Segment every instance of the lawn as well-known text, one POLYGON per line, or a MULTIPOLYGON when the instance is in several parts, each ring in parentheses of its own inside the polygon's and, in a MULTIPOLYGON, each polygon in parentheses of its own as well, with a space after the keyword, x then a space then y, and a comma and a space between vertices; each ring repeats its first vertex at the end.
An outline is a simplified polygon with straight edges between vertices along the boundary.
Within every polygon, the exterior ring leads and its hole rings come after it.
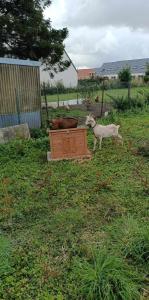
MULTIPOLYGON (((78 300, 115 300, 130 300, 145 299, 140 295, 147 295, 148 272, 149 268, 148 257, 149 253, 148 216, 149 184, 149 163, 148 156, 139 155, 136 150, 149 138, 149 123, 148 112, 118 114, 113 116, 113 118, 104 120, 104 123, 115 122, 121 125, 120 131, 124 138, 124 147, 109 140, 104 140, 102 150, 97 150, 91 161, 66 161, 47 163, 46 158, 46 152, 49 147, 48 137, 43 134, 37 139, 22 142, 18 140, 9 144, 0 146, 0 224, 1 228, 0 235, 0 299, 19 300, 78 300)), ((93 146, 93 135, 90 129, 88 135, 88 145, 91 150, 93 146)))
MULTIPOLYGON (((128 90, 126 89, 110 89, 106 91, 105 92, 105 99, 106 101, 110 101, 111 99, 107 96, 109 95, 117 97, 120 96, 127 96, 128 92, 128 90)), ((59 94, 59 100, 62 101, 68 100, 77 99, 77 93, 68 93, 66 94, 59 94)), ((149 87, 135 87, 131 89, 131 95, 132 97, 136 97, 138 93, 138 91, 142 90, 142 89, 149 92, 149 87)), ((56 95, 47 95, 47 100, 50 102, 56 102, 58 100, 58 96, 56 95)), ((101 100, 101 90, 98 91, 95 91, 93 94, 95 98, 98 95, 101 100)), ((83 95, 80 93, 78 93, 78 98, 82 98, 83 95)), ((44 97, 42 97, 42 101, 44 102, 44 97)))

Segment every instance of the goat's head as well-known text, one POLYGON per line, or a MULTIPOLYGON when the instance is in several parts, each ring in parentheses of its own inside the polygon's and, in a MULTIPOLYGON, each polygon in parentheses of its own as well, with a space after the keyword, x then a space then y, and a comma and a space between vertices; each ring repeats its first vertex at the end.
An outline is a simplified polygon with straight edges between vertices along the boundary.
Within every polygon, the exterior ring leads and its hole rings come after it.
POLYGON ((88 126, 94 127, 95 123, 95 119, 93 115, 92 116, 91 114, 87 116, 86 119, 85 125, 88 126))

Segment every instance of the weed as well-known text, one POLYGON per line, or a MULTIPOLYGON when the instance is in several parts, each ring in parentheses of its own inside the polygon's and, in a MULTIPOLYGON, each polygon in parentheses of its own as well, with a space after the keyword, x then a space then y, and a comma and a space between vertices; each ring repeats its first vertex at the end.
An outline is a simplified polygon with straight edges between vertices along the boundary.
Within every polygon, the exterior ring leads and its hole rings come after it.
MULTIPOLYGON (((148 161, 147 156, 134 155, 125 147, 113 147, 111 141, 105 140, 104 149, 95 153, 90 161, 81 164, 73 161, 46 162, 46 154, 49 148, 49 141, 48 137, 36 132, 33 139, 26 141, 19 140, 0 146, 0 228, 6 240, 6 245, 3 249, 4 256, 0 261, 5 264, 1 267, 0 294, 0 299, 21 300, 41 299, 64 300, 82 300, 89 299, 88 292, 91 299, 103 299, 99 296, 101 292, 104 297, 121 300, 137 299, 138 295, 138 288, 147 290, 146 283, 148 279, 148 228, 147 224, 148 212, 148 196, 147 192, 148 182, 148 161), (144 276, 144 280, 140 287, 137 278, 141 272, 144 276), (98 249, 93 259, 93 248, 98 249), (140 174, 135 173, 137 168, 140 174), (136 278, 133 271, 135 267, 136 278), (118 257, 123 257, 124 261, 118 257)), ((122 134, 127 144, 131 141, 128 149, 137 148, 142 138, 147 142, 148 136, 148 112, 143 110, 138 113, 129 112, 114 114, 111 119, 105 118, 101 120, 103 124, 113 122, 122 125, 122 134)), ((88 130, 88 146, 92 147, 93 134, 88 130)), ((73 109, 70 113, 78 115, 73 109)))
POLYGON ((140 298, 139 291, 140 286, 138 275, 133 271, 124 263, 122 259, 115 256, 111 254, 104 249, 101 249, 95 253, 92 261, 85 261, 87 260, 76 258, 74 264, 73 273, 76 278, 78 285, 78 292, 75 299, 94 300, 98 299, 107 300, 136 300, 140 298))
POLYGON ((137 98, 130 98, 122 96, 120 97, 115 97, 108 95, 111 99, 112 99, 114 108, 118 110, 119 111, 126 111, 132 109, 143 109, 143 108, 145 104, 144 100, 140 98, 136 97, 137 98))
POLYGON ((149 226, 146 225, 141 222, 139 222, 134 218, 130 216, 119 219, 116 223, 116 224, 112 226, 111 231, 112 236, 113 240, 118 242, 117 243, 119 244, 119 248, 122 252, 125 257, 132 260, 136 263, 141 263, 143 264, 148 262, 149 254, 149 236, 148 234, 149 230, 149 226))

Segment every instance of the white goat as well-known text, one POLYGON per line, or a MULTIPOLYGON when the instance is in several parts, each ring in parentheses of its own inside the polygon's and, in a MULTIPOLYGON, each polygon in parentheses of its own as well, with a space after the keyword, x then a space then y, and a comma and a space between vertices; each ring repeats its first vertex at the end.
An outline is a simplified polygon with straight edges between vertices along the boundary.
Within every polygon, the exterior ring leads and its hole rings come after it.
POLYGON ((118 132, 120 125, 110 124, 106 126, 101 125, 97 124, 93 116, 91 115, 90 115, 86 117, 86 120, 85 125, 90 126, 92 127, 94 135, 94 146, 93 151, 95 151, 97 142, 97 140, 98 138, 100 142, 99 145, 100 150, 101 148, 102 140, 103 138, 112 137, 118 137, 122 142, 122 137, 118 132))

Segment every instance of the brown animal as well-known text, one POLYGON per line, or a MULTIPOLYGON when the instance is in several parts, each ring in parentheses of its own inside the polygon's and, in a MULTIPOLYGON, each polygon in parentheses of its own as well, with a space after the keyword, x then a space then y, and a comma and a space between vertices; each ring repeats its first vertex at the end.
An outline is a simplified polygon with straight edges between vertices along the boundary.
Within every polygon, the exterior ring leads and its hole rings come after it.
POLYGON ((65 118, 61 118, 53 119, 49 121, 50 129, 53 130, 63 129, 76 128, 78 124, 78 120, 75 118, 71 117, 67 117, 65 118))

